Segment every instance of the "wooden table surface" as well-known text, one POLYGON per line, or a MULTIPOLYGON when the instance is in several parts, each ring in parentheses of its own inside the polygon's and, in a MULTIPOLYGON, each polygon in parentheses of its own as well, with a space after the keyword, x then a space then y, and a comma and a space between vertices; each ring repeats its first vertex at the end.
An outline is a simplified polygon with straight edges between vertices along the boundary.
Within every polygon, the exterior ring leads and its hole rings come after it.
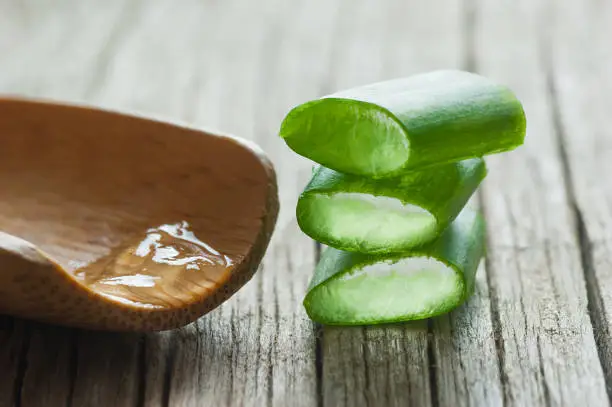
POLYGON ((407 406, 608 406, 612 391, 611 313, 612 309, 612 95, 612 2, 603 0, 338 0, 28 1, 0 0, 0 93, 42 97, 140 112, 218 129, 257 141, 272 158, 278 173, 282 209, 271 246, 257 275, 228 302, 193 324, 177 331, 143 335, 89 332, 0 317, 0 406, 407 406), (508 84, 525 104, 528 120, 527 144, 512 153, 488 157, 489 174, 477 197, 488 222, 488 255, 479 272, 476 294, 465 305, 448 315, 424 322, 376 327, 332 328, 315 325, 306 317, 301 302, 320 249, 296 227, 294 212, 297 197, 310 176, 310 162, 293 154, 277 136, 280 120, 293 105, 348 87, 440 68, 460 68, 477 72, 508 84))

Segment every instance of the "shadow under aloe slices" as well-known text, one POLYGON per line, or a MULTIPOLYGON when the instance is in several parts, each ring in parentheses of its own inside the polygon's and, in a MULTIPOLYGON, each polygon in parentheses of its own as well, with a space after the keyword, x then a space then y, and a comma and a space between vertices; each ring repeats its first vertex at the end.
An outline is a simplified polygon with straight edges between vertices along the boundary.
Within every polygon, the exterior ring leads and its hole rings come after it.
POLYGON ((341 251, 333 248, 325 250, 312 278, 303 304, 310 318, 317 322, 332 325, 364 325, 424 319, 450 311, 467 299, 473 291, 476 271, 485 249, 485 232, 484 221, 477 211, 466 208, 436 241, 418 250, 401 254, 377 255, 341 251))
POLYGON ((463 71, 443 70, 373 84, 344 91, 299 105, 290 111, 281 125, 280 134, 290 148, 297 153, 336 171, 376 178, 382 178, 397 175, 407 170, 427 167, 483 155, 512 150, 523 143, 526 129, 525 115, 521 104, 509 89, 481 76, 463 71))
POLYGON ((296 214, 301 229, 312 238, 337 249, 370 253, 384 253, 399 252, 423 245, 435 239, 461 211, 487 173, 483 158, 475 158, 431 168, 423 171, 410 171, 397 177, 374 180, 366 177, 345 174, 323 167, 318 168, 299 199, 296 214))

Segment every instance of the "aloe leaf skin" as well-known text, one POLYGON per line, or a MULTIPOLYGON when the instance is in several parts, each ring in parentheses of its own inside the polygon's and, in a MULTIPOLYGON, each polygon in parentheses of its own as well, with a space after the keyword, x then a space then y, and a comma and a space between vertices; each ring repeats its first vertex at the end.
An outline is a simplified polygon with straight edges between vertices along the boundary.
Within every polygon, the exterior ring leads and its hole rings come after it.
POLYGON ((281 125, 280 134, 290 148, 299 154, 336 171, 376 178, 390 177, 411 169, 425 168, 459 160, 512 150, 525 142, 526 122, 523 107, 511 90, 484 77, 464 71, 444 70, 369 85, 340 92, 299 105, 289 112, 281 125))

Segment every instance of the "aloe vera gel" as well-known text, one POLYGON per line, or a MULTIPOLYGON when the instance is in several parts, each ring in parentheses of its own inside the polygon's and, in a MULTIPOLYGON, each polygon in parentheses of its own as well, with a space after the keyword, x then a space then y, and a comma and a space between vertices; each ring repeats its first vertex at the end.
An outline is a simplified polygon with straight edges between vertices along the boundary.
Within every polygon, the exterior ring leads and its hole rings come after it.
POLYGON ((436 71, 411 77, 373 84, 341 92, 297 106, 288 113, 281 126, 280 134, 291 149, 319 164, 299 199, 296 210, 297 221, 302 231, 314 239, 329 246, 323 253, 312 278, 303 304, 311 319, 324 324, 343 325, 375 324, 428 318, 451 311, 465 301, 473 293, 476 270, 485 250, 485 222, 477 212, 465 207, 487 174, 483 155, 510 151, 523 143, 526 130, 525 116, 521 103, 509 89, 486 78, 463 71, 436 71))

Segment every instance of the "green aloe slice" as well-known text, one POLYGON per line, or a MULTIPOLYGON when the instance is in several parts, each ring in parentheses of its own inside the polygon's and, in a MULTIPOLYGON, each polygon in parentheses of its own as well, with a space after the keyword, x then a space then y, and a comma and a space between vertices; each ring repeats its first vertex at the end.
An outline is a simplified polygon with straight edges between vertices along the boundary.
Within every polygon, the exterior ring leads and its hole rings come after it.
POLYGON ((409 171, 397 177, 374 180, 366 177, 340 173, 324 167, 319 167, 299 198, 296 213, 299 226, 308 235, 314 239, 338 249, 368 253, 380 253, 399 252, 428 243, 436 238, 460 212, 486 175, 486 167, 483 158, 474 158, 431 168, 427 170, 409 171))
POLYGON ((310 318, 320 323, 334 325, 359 325, 385 323, 428 318, 453 310, 473 293, 475 274, 480 260, 484 252, 484 221, 477 212, 465 209, 437 240, 422 249, 401 254, 376 256, 359 253, 342 251, 332 248, 325 250, 312 278, 304 303, 305 308, 310 318))
POLYGON ((299 105, 289 112, 282 123, 280 133, 290 148, 299 154, 337 171, 377 178, 396 175, 405 170, 431 166, 514 149, 523 143, 526 129, 525 115, 521 104, 509 89, 478 75, 466 72, 446 70, 428 73, 374 84, 345 91, 299 105))

